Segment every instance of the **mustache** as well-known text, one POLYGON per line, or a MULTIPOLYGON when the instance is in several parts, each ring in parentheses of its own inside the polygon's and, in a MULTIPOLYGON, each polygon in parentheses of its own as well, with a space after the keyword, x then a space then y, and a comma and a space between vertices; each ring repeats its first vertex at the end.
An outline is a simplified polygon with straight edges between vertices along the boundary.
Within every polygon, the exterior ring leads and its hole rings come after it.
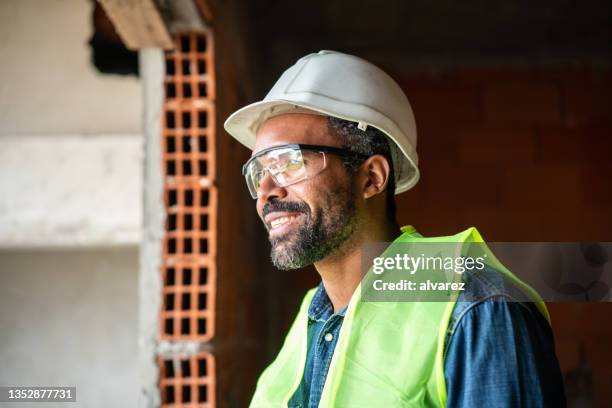
POLYGON ((297 202, 279 201, 275 201, 266 204, 263 208, 263 217, 273 212, 298 212, 302 213, 309 214, 310 210, 308 206, 304 203, 297 202))

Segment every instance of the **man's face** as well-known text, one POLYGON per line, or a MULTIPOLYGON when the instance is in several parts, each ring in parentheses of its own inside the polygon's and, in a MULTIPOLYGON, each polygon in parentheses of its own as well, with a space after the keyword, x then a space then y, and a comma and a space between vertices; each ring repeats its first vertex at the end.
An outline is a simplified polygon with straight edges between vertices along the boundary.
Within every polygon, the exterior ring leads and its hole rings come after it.
MULTIPOLYGON (((294 269, 306 266, 325 258, 338 250, 354 233, 357 223, 355 199, 351 178, 340 157, 332 154, 326 154, 326 166, 324 170, 313 177, 285 187, 278 187, 267 173, 261 181, 259 195, 257 199, 257 210, 269 234, 269 239, 272 246, 271 257, 273 264, 280 269, 294 269)), ((340 140, 328 130, 326 116, 298 113, 279 115, 266 121, 259 129, 253 154, 270 147, 295 143, 341 147, 340 140)))

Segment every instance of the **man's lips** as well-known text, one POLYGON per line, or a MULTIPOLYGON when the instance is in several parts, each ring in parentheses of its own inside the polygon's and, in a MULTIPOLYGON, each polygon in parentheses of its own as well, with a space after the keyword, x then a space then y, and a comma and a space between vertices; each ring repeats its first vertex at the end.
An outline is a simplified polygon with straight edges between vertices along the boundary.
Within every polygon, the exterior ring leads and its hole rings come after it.
POLYGON ((269 231, 277 230, 283 227, 288 225, 298 217, 302 214, 298 212, 274 212, 267 215, 264 219, 269 231))

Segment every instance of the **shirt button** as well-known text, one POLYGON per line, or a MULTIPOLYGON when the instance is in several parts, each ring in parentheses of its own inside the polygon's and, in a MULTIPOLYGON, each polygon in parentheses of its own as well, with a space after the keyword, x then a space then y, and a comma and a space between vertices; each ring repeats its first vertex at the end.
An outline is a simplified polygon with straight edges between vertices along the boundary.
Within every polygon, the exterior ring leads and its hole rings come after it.
POLYGON ((326 333, 324 337, 325 341, 329 342, 333 340, 333 334, 331 333, 326 333))

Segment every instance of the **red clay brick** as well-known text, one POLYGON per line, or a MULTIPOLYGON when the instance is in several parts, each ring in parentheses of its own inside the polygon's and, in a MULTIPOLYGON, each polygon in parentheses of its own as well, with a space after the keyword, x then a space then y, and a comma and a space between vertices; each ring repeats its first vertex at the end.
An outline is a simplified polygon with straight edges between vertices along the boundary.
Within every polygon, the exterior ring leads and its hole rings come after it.
POLYGON ((459 209, 467 207, 473 208, 492 207, 500 206, 502 202, 502 188, 505 182, 505 174, 503 169, 494 164, 467 164, 462 166, 446 165, 440 165, 430 168, 423 174, 421 187, 423 194, 422 201, 425 206, 432 208, 443 208, 451 205, 459 209))
POLYGON ((552 165, 535 165, 513 168, 508 175, 508 185, 504 195, 504 203, 515 208, 535 208, 547 211, 572 208, 578 207, 580 200, 580 190, 578 172, 575 166, 569 165, 552 165))
POLYGON ((160 371, 159 382, 161 402, 161 407, 172 407, 176 408, 185 407, 210 408, 215 407, 216 399, 215 357, 211 353, 205 352, 200 352, 194 356, 188 357, 179 355, 169 358, 158 356, 158 363, 160 371))
POLYGON ((477 127, 464 129, 460 134, 459 157, 461 163, 476 163, 480 162, 507 163, 530 163, 534 161, 535 155, 535 136, 532 128, 528 127, 477 127))
MULTIPOLYGON (((398 209, 398 212, 403 211, 401 212, 411 213, 420 207, 424 205, 424 199, 423 184, 419 181, 416 186, 411 189, 407 192, 396 196, 396 205, 398 209)), ((428 174, 427 168, 421 170, 428 174)))
POLYGON ((579 171, 581 194, 582 201, 581 202, 583 208, 588 211, 593 208, 612 208, 612 184, 611 180, 612 170, 612 163, 594 163, 588 164, 586 163, 580 167, 579 171))
MULTIPOLYGON (((579 354, 580 346, 583 345, 586 351, 586 359, 591 367, 593 383, 592 390, 592 407, 608 407, 612 398, 612 389, 610 386, 610 380, 612 377, 612 368, 609 363, 610 357, 609 337, 607 335, 603 336, 589 337, 581 333, 580 328, 569 334, 564 336, 558 335, 555 331, 555 346, 558 358, 563 372, 576 369, 579 363, 579 354)), ((598 320, 589 313, 590 309, 581 314, 581 320, 586 321, 591 321, 602 326, 601 322, 606 320, 598 320)), ((588 305, 594 308, 605 310, 608 317, 611 312, 609 304, 603 303, 588 305)), ((558 317, 555 321, 559 321, 566 318, 564 314, 557 313, 558 317)), ((579 307, 580 305, 571 304, 567 306, 574 307, 579 307)))
POLYGON ((612 150, 612 126, 599 126, 595 127, 590 127, 585 130, 584 137, 584 148, 585 160, 589 162, 593 162, 610 163, 610 157, 612 150))
MULTIPOLYGON (((163 244, 163 259, 161 272, 164 283, 162 290, 162 307, 160 313, 160 338, 172 341, 179 340, 210 341, 215 335, 216 260, 217 248, 217 207, 215 127, 215 77, 212 33, 187 32, 175 34, 175 50, 166 53, 166 95, 162 120, 162 132, 165 198, 167 217, 166 231, 163 244)), ((214 371, 211 377, 214 382, 214 371)))
POLYGON ((481 93, 479 87, 474 84, 464 84, 442 83, 429 80, 424 80, 416 84, 412 81, 402 85, 411 103, 418 126, 433 124, 444 122, 452 126, 476 123, 482 121, 482 108, 481 93))
POLYGON ((537 127, 536 134, 536 161, 540 163, 580 163, 584 157, 584 148, 583 150, 585 132, 585 128, 569 128, 562 126, 537 127))
POLYGON ((598 124, 608 124, 612 123, 612 80, 600 81, 564 84, 562 90, 564 110, 565 112, 564 119, 566 124, 572 126, 598 124))
POLYGON ((478 227, 484 238, 488 241, 574 241, 579 239, 580 234, 578 233, 580 225, 578 214, 573 209, 560 210, 541 208, 534 206, 530 208, 519 208, 515 206, 507 205, 497 209, 475 208, 466 209, 462 211, 462 221, 466 224, 472 224, 478 227))
POLYGON ((518 209, 503 207, 498 209, 488 208, 467 208, 461 211, 461 222, 465 225, 476 226, 485 240, 489 242, 496 241, 518 241, 541 240, 540 214, 537 210, 529 209, 518 209))
POLYGON ((539 209, 540 213, 539 215, 540 239, 544 241, 575 241, 579 239, 577 231, 580 231, 580 223, 579 218, 580 214, 580 210, 578 206, 566 207, 558 209, 553 208, 549 209, 545 208, 539 209))
POLYGON ((425 123, 418 128, 418 143, 417 148, 419 155, 421 166, 427 166, 436 165, 441 163, 450 164, 458 164, 459 158, 459 133, 463 127, 454 125, 449 122, 442 121, 438 123, 425 123))
POLYGON ((486 84, 483 93, 485 119, 488 123, 495 124, 524 125, 553 124, 559 123, 561 118, 559 90, 553 83, 541 81, 515 81, 504 83, 486 84))
POLYGON ((600 162, 605 163, 609 162, 612 149, 612 127, 606 127, 602 126, 594 127, 579 127, 550 126, 538 128, 536 132, 536 161, 544 163, 575 163, 577 166, 583 164, 588 165, 594 162, 600 162))
POLYGON ((580 304, 549 303, 547 306, 551 315, 552 326, 555 337, 555 348, 563 372, 575 369, 579 362, 580 347, 584 345, 586 352, 586 357, 592 369, 594 385, 593 406, 607 406, 612 396, 612 391, 608 383, 612 375, 612 368, 609 363, 610 351, 609 343, 610 331, 610 325, 600 323, 608 320, 612 310, 612 303, 580 304))
POLYGON ((580 210, 577 216, 579 226, 575 234, 575 240, 589 240, 612 241, 612 214, 608 208, 592 209, 594 208, 585 208, 580 210))

